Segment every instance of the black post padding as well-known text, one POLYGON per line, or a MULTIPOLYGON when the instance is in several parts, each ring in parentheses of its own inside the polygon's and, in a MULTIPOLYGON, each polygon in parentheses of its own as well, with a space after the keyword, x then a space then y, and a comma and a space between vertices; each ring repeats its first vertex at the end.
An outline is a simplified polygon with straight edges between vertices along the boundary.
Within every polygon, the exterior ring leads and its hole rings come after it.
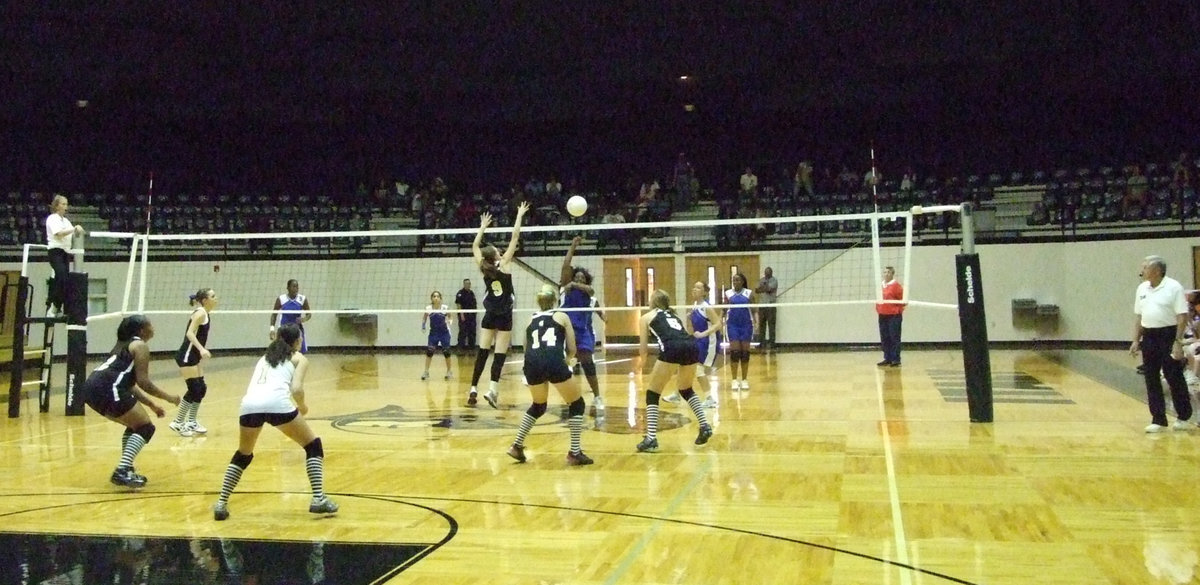
POLYGON ((66 413, 69 416, 82 416, 86 410, 82 390, 86 378, 87 338, 86 324, 88 312, 88 273, 71 272, 68 276, 64 306, 68 320, 67 331, 66 413))
POLYGON ((88 273, 70 272, 67 278, 67 283, 64 293, 64 310, 66 314, 68 325, 86 325, 88 313, 88 273))
POLYGON ((993 422, 993 396, 986 319, 979 256, 973 253, 956 255, 956 278, 957 282, 959 315, 970 422, 993 422))
POLYGON ((14 320, 11 371, 8 415, 10 419, 20 417, 21 390, 24 366, 25 332, 25 323, 27 316, 25 312, 28 303, 29 291, 29 280, 27 276, 20 276, 17 285, 17 294, 16 311, 14 320))

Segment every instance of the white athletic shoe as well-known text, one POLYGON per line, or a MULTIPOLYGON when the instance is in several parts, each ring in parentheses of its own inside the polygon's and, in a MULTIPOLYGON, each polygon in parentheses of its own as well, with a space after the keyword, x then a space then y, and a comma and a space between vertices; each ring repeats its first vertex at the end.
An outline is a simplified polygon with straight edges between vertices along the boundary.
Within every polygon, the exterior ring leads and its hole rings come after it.
POLYGON ((718 408, 719 404, 717 399, 715 395, 711 395, 704 400, 702 404, 702 408, 718 408))
POLYGON ((194 435, 194 430, 189 423, 185 422, 183 423, 171 422, 167 427, 176 432, 181 436, 186 437, 190 437, 194 435))
POLYGON ((742 391, 746 391, 750 390, 750 386, 748 382, 749 381, 743 380, 741 382, 740 388, 742 391))
POLYGON ((491 407, 498 410, 498 391, 494 389, 490 389, 484 394, 484 398, 491 407))
POLYGON ((681 396, 677 393, 672 393, 664 396, 663 395, 662 400, 673 404, 678 404, 681 400, 681 396))
POLYGON ((196 420, 193 420, 188 423, 194 433, 203 434, 207 434, 207 428, 200 423, 196 420))
POLYGON ((1146 426, 1144 430, 1146 434, 1161 433, 1167 431, 1169 427, 1152 423, 1146 426))
POLYGON ((605 403, 603 398, 599 395, 595 395, 593 401, 593 408, 598 411, 602 411, 605 410, 605 403))
POLYGON ((448 371, 447 371, 444 376, 445 381, 446 380, 450 380, 451 378, 451 373, 448 371))
POLYGON ((1195 425, 1191 421, 1185 420, 1177 420, 1172 424, 1172 429, 1178 431, 1188 431, 1193 429, 1195 425))
POLYGON ((740 388, 740 381, 735 379, 731 381, 730 388, 733 390, 739 390, 740 388))
POLYGON ((426 371, 421 374, 420 379, 420 380, 424 381, 429 379, 429 375, 428 371, 426 371))

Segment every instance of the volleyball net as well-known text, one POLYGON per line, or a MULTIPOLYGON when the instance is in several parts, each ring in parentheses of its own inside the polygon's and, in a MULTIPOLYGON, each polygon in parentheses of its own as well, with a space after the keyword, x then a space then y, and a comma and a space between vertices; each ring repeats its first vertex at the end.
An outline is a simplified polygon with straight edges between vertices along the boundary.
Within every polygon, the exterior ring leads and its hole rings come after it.
MULTIPOLYGON (((485 293, 481 275, 472 257, 471 243, 479 228, 266 233, 144 234, 99 231, 89 234, 89 245, 123 250, 100 263, 89 262, 90 279, 104 291, 105 306, 92 306, 89 322, 137 312, 182 323, 190 312, 189 295, 203 289, 215 290, 225 333, 215 347, 260 347, 268 324, 276 301, 294 279, 310 303, 312 319, 306 326, 313 346, 423 346, 426 339, 419 326, 436 290, 451 313, 457 313, 456 295, 468 280, 479 306, 485 293)), ((757 292, 749 307, 776 307, 782 321, 786 315, 874 314, 873 305, 880 302, 882 269, 891 265, 905 288, 905 304, 936 309, 956 309, 952 267, 914 263, 914 224, 955 226, 958 205, 924 209, 814 216, 792 216, 669 222, 533 225, 521 226, 517 261, 512 264, 517 328, 536 309, 534 295, 544 283, 557 284, 565 255, 574 237, 582 238, 571 264, 592 274, 594 295, 607 314, 610 338, 630 335, 622 326, 646 309, 652 292, 665 289, 676 308, 692 305, 691 291, 695 282, 707 284, 707 301, 719 308, 729 307, 723 292, 733 288, 734 275, 741 273, 753 291, 769 266, 778 284, 774 301, 757 292)), ((513 228, 503 225, 487 229, 484 240, 504 252, 513 228)), ((844 331, 830 341, 870 340, 875 334, 868 321, 865 331, 844 331)), ((811 336, 789 339, 785 328, 777 343, 803 342, 811 336)))

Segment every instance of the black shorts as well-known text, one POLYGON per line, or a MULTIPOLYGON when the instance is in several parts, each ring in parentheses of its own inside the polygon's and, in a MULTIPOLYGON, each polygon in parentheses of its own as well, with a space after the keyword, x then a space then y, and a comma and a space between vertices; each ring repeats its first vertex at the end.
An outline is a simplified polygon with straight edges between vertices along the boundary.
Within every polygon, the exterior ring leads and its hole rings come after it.
POLYGON ((109 384, 95 386, 85 383, 84 389, 85 403, 98 413, 107 417, 118 418, 131 410, 138 402, 131 390, 121 390, 115 398, 109 384))
POLYGON ((527 385, 537 385, 547 382, 558 384, 572 378, 572 373, 561 355, 550 357, 533 354, 527 354, 523 367, 523 372, 527 385))
POLYGON ((277 427, 292 421, 299 415, 298 409, 287 413, 252 413, 239 416, 239 423, 241 427, 256 428, 262 427, 265 422, 277 427))
POLYGON ((658 360, 663 362, 685 366, 698 363, 698 351, 696 343, 690 340, 681 340, 677 341, 668 342, 663 350, 659 352, 658 360))
POLYGON ((512 331, 513 317, 511 310, 504 312, 499 312, 485 311, 481 325, 483 329, 488 329, 498 331, 512 331))
POLYGON ((190 351, 187 349, 180 349, 175 355, 175 361, 178 367, 186 367, 199 365, 201 358, 200 351, 189 345, 190 351))

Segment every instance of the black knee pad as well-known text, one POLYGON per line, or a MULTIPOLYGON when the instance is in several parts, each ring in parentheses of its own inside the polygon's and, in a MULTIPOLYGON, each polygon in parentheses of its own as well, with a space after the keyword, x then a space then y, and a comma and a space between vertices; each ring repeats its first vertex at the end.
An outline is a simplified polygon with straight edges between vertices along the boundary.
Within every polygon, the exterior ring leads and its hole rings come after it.
POLYGON ((432 357, 434 353, 434 348, 432 347, 427 347, 425 353, 426 357, 432 357))
POLYGON ((477 359, 476 357, 477 362, 481 360, 486 360, 491 352, 491 348, 484 348, 480 347, 477 351, 477 359))
POLYGON ((573 417, 576 416, 582 416, 585 411, 585 403, 582 398, 578 398, 569 405, 569 416, 573 417))
POLYGON ((527 414, 536 419, 542 416, 547 410, 547 403, 532 403, 530 407, 527 410, 527 414))
POLYGON ((152 423, 147 423, 133 430, 133 432, 144 439, 145 443, 149 443, 155 433, 156 429, 155 425, 152 423))
POLYGON ((199 403, 203 398, 205 392, 203 378, 189 378, 185 380, 187 390, 182 400, 192 403, 199 403))
POLYGON ((580 362, 580 366, 585 375, 589 377, 595 377, 597 373, 596 366, 594 361, 589 359, 588 361, 584 362, 580 362))
POLYGON ((680 397, 686 401, 691 399, 695 394, 692 388, 688 388, 682 389, 679 392, 680 397))
POLYGON ((646 395, 646 405, 658 405, 660 398, 660 393, 653 391, 647 390, 646 395))
POLYGON ((491 380, 498 381, 501 375, 506 358, 506 353, 495 353, 491 367, 491 380))
POLYGON ((318 437, 308 444, 304 446, 304 449, 306 454, 306 458, 322 458, 324 454, 321 439, 318 437))
POLYGON ((448 358, 451 356, 451 352, 448 347, 443 349, 443 354, 444 358, 448 358))
POLYGON ((123 434, 122 439, 123 444, 134 432, 133 429, 126 427, 123 434))
POLYGON ((231 464, 235 465, 243 470, 249 466, 254 457, 253 453, 249 454, 243 454, 239 451, 235 451, 235 453, 231 459, 231 464))

